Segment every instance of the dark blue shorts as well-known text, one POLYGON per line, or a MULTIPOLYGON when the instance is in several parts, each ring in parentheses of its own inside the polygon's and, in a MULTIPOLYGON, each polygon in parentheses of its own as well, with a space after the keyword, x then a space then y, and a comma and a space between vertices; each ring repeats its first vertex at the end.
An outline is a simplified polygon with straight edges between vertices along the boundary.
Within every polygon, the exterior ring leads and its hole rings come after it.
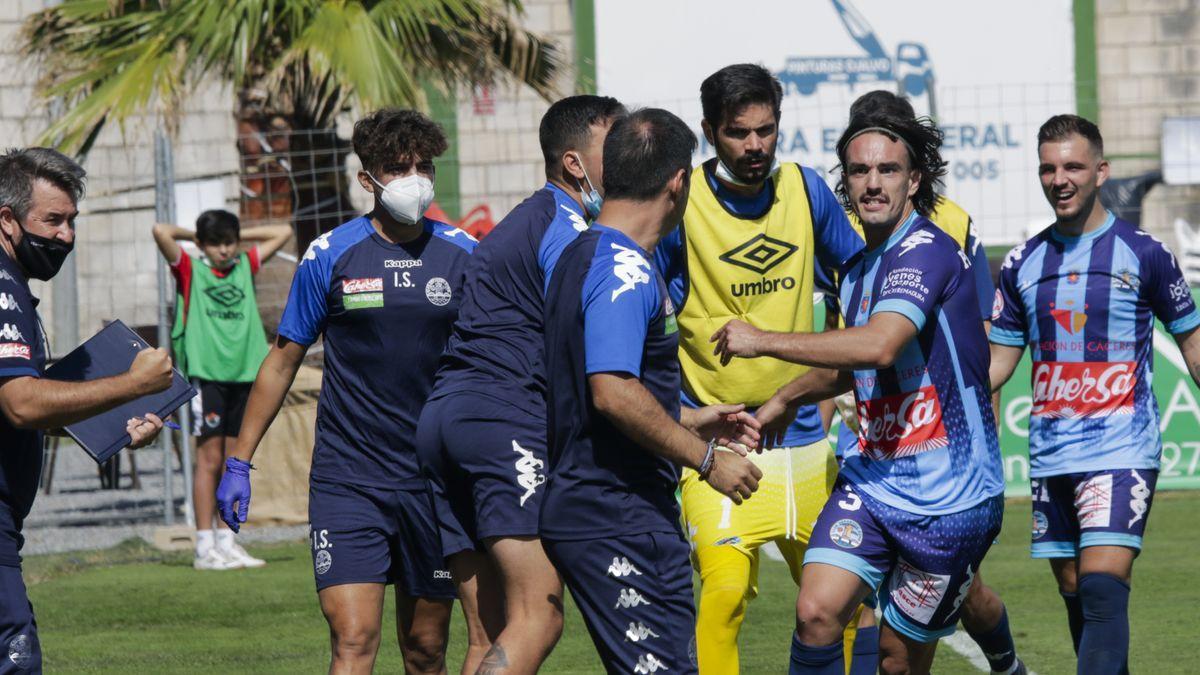
POLYGON ((0 674, 15 673, 42 673, 42 656, 36 623, 19 567, 2 565, 0 569, 0 674))
POLYGON ((847 480, 839 479, 814 527, 804 562, 830 564, 857 574, 870 588, 878 590, 885 620, 897 631, 919 642, 931 642, 954 633, 962 603, 984 557, 1000 530, 1003 512, 1003 497, 998 495, 960 512, 935 516, 915 514, 886 505, 859 494, 847 480))
POLYGON ((455 597, 454 587, 440 551, 439 541, 428 493, 423 490, 390 490, 315 481, 310 482, 309 502, 310 536, 317 591, 335 585, 353 583, 379 583, 392 584, 411 597, 446 599, 455 597))
POLYGON ((1075 558, 1082 547, 1105 545, 1124 546, 1140 551, 1155 489, 1158 471, 1150 469, 1118 469, 1068 474, 1031 479, 1032 500, 1032 558, 1075 558))
POLYGON ((423 472, 433 496, 445 555, 481 548, 484 538, 538 535, 538 520, 546 467, 546 428, 544 420, 490 396, 467 392, 457 392, 431 401, 424 406, 418 426, 417 447, 423 472))
POLYGON ((581 612, 601 659, 609 673, 696 673, 695 614, 689 546, 680 533, 648 533, 601 539, 566 541, 542 540, 548 556, 563 578, 581 612))

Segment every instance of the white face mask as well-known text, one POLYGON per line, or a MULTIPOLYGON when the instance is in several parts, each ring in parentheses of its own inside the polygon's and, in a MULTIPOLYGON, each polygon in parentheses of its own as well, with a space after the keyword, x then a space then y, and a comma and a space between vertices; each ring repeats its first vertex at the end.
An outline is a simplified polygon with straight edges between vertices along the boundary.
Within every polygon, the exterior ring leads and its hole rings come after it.
POLYGON ((386 186, 379 183, 369 172, 367 175, 381 191, 379 195, 380 201, 389 214, 399 223, 409 225, 417 223, 434 200, 434 188, 432 182, 423 175, 413 174, 391 180, 386 186))
MULTIPOLYGON (((722 160, 718 158, 717 166, 715 168, 714 172, 717 177, 731 184, 746 187, 757 185, 761 183, 748 183, 743 181, 735 176, 722 160)), ((769 179, 779 171, 780 165, 778 158, 774 158, 765 180, 769 179)))

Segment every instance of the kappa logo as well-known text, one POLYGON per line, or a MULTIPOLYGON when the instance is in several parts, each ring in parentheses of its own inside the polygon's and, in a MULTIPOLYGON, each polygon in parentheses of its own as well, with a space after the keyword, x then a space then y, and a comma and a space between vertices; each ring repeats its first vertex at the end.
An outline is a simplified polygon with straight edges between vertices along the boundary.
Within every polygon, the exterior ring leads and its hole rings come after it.
POLYGON ((316 259, 318 250, 328 250, 330 246, 329 239, 333 232, 327 232, 312 241, 306 251, 300 263, 302 265, 307 261, 316 259))
POLYGON ((15 311, 19 313, 23 313, 23 311, 13 295, 9 293, 0 293, 0 310, 11 311, 15 311))
POLYGON ((453 238, 460 235, 476 243, 478 240, 468 232, 457 227, 452 227, 443 231, 444 235, 449 238, 453 238))
POLYGON ((798 247, 790 243, 764 235, 760 233, 738 246, 720 255, 719 259, 727 263, 744 268, 763 275, 781 263, 797 251, 798 247))
POLYGON ((912 233, 900 243, 901 250, 897 257, 902 257, 916 248, 922 245, 930 243, 934 240, 934 234, 926 230, 919 230, 912 233))
POLYGON ((1016 263, 1022 259, 1023 254, 1026 244, 1021 244, 1010 250, 1006 255, 1002 265, 1002 269, 1011 269, 1016 263))
POLYGON ((647 600, 633 588, 626 588, 621 590, 614 609, 621 609, 634 608, 643 605, 649 606, 651 603, 647 600))
POLYGON ((634 669, 634 673, 641 675, 647 675, 662 670, 669 670, 666 664, 658 659, 652 653, 648 653, 639 657, 638 662, 634 669))
POLYGON ((641 576, 642 572, 625 557, 619 557, 614 556, 612 562, 608 568, 607 574, 618 578, 634 574, 641 576))
POLYGON ((215 302, 225 307, 232 307, 242 302, 245 297, 245 293, 233 284, 222 284, 220 285, 212 286, 205 289, 204 294, 215 302))
POLYGON ((967 571, 967 577, 964 582, 960 586, 959 591, 953 603, 953 608, 956 609, 964 602, 975 577, 975 572, 968 564, 967 571))
POLYGON ((611 242, 611 248, 617 252, 612 256, 615 263, 613 271, 614 276, 622 282, 622 286, 612 291, 610 301, 614 302, 620 295, 642 283, 650 283, 650 265, 638 251, 611 242))
POLYGON ((536 493, 536 488, 546 481, 545 475, 538 471, 544 467, 543 460, 536 458, 532 452, 521 447, 515 439, 511 441, 513 450, 521 456, 515 461, 515 467, 518 474, 517 482, 526 492, 521 496, 519 505, 523 507, 527 499, 536 493))
POLYGON ((1131 487, 1130 492, 1131 499, 1129 503, 1130 509, 1134 516, 1128 523, 1128 527, 1132 527, 1135 523, 1143 518, 1148 508, 1148 500, 1151 496, 1151 492, 1146 481, 1140 475, 1137 470, 1131 470, 1131 476, 1137 483, 1131 487))
POLYGON ((653 638, 658 638, 660 636, 640 622, 630 622, 627 630, 625 634, 627 641, 635 642, 642 641, 653 638))
POLYGON ((10 281, 16 283, 16 279, 5 269, 0 269, 0 280, 5 280, 10 281))
POLYGON ((568 218, 573 228, 578 232, 583 232, 588 229, 588 225, 585 219, 579 214, 564 205, 560 205, 560 208, 568 214, 568 218))
POLYGON ((0 327, 0 338, 16 341, 25 342, 26 340, 16 325, 7 323, 3 323, 2 327, 0 327))

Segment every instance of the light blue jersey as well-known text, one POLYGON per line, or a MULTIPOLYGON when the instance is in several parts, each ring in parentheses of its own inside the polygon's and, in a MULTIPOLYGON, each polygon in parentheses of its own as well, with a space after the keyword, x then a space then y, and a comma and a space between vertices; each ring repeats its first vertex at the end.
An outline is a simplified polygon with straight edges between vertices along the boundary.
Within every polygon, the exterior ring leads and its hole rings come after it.
POLYGON ((1003 264, 994 306, 991 342, 1023 349, 1027 344, 1031 349, 1033 397, 1030 424, 1031 476, 1036 478, 1113 469, 1158 469, 1161 450, 1158 406, 1151 387, 1153 325, 1156 316, 1171 334, 1180 334, 1200 326, 1200 315, 1176 259, 1163 244, 1137 227, 1110 215, 1099 229, 1079 237, 1065 237, 1050 227, 1009 253, 1003 264))
POLYGON ((846 450, 843 473, 855 489, 884 504, 915 514, 941 515, 963 511, 1003 492, 1003 482, 996 428, 990 404, 988 380, 988 343, 979 316, 975 277, 970 260, 953 239, 930 222, 914 213, 898 228, 884 245, 852 257, 841 270, 840 304, 846 326, 864 326, 875 313, 890 312, 901 314, 915 325, 918 332, 890 368, 853 371, 860 428, 858 443, 846 450))

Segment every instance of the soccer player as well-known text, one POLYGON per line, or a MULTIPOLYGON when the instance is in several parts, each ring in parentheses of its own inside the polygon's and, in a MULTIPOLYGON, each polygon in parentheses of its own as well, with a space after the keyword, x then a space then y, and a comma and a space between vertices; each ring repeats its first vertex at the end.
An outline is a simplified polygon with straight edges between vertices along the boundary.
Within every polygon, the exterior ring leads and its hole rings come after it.
POLYGON ((1038 131, 1039 175, 1044 193, 1055 213, 1055 223, 1009 253, 1001 269, 993 316, 990 380, 997 390, 1010 378, 1027 344, 1031 350, 1033 398, 1029 435, 1033 502, 1032 557, 1048 559, 1064 600, 1080 673, 1126 673, 1129 641, 1128 606, 1132 565, 1141 548, 1158 474, 1161 446, 1157 404, 1151 389, 1154 319, 1160 320, 1179 345, 1192 378, 1200 382, 1200 315, 1176 259, 1164 245, 1132 224, 1115 218, 1099 201, 1099 188, 1110 175, 1097 125, 1073 114, 1051 117, 1038 131))
POLYGON ((462 305, 429 400, 421 415, 417 446, 434 496, 444 551, 466 613, 469 645, 463 673, 474 673, 482 661, 493 672, 535 672, 553 647, 562 631, 562 583, 538 540, 538 522, 546 465, 546 378, 543 360, 543 296, 546 283, 563 248, 578 236, 600 209, 603 141, 613 121, 626 111, 616 99, 584 94, 565 98, 551 105, 540 122, 539 138, 545 161, 546 184, 509 213, 479 246, 468 265, 462 305))
POLYGON ((173 347, 180 369, 190 377, 200 394, 192 400, 193 434, 198 437, 193 497, 197 539, 193 566, 199 570, 220 570, 263 566, 265 562, 250 555, 234 541, 233 532, 218 519, 215 539, 212 522, 216 519, 215 490, 223 470, 226 453, 234 448, 252 383, 269 348, 258 309, 253 280, 258 271, 293 235, 287 224, 256 227, 242 231, 237 216, 224 210, 207 210, 197 218, 195 231, 167 224, 156 224, 152 231, 157 246, 169 266, 177 286, 176 315, 172 333, 173 347), (176 243, 180 240, 195 241, 204 255, 197 262, 176 243), (243 252, 238 252, 242 239, 265 241, 243 252))
MULTIPOLYGON (((962 623, 968 634, 979 645, 994 673, 1024 673, 1024 665, 1017 656, 1005 606, 994 590, 985 584, 978 570, 962 607, 962 623)), ((968 213, 944 195, 939 195, 928 219, 952 237, 959 246, 971 258, 971 269, 975 277, 977 297, 985 332, 989 330, 993 302, 994 288, 986 255, 968 213)), ((874 612, 865 611, 860 614, 849 675, 876 673, 878 663, 878 630, 875 626, 874 612)), ((857 99, 850 107, 850 118, 869 110, 888 110, 896 115, 912 118, 917 117, 910 103, 891 92, 879 90, 867 93, 857 99)), ((836 452, 840 462, 847 448, 858 443, 858 429, 852 394, 848 393, 838 397, 843 423, 840 427, 836 452)), ((824 289, 828 320, 836 320, 839 310, 836 291, 828 279, 831 275, 818 273, 818 286, 824 289)), ((851 226, 863 237, 862 223, 852 210, 849 214, 851 226)), ((885 651, 898 659, 899 645, 885 645, 885 651)), ((993 396, 993 410, 998 421, 998 396, 993 396)), ((782 403, 772 402, 767 411, 783 409, 782 403)))
POLYGON ((937 201, 934 189, 945 169, 939 153, 941 134, 932 124, 879 108, 854 117, 836 145, 844 173, 837 192, 863 223, 867 247, 841 267, 840 304, 846 329, 813 334, 765 332, 734 319, 712 336, 724 362, 734 357, 771 357, 815 367, 788 386, 789 402, 809 403, 853 387, 863 434, 846 455, 840 477, 817 522, 806 556, 797 606, 798 628, 792 644, 792 673, 844 673, 842 632, 859 604, 878 588, 884 611, 880 644, 898 643, 903 653, 880 661, 882 671, 928 673, 938 638, 951 634, 979 564, 1000 528, 1003 507, 1001 465, 987 379, 987 342, 979 316, 972 262, 955 241, 925 218, 937 201))
POLYGON ((379 644, 385 584, 395 584, 399 643, 407 672, 442 673, 454 589, 441 555, 436 522, 414 448, 416 425, 461 300, 464 269, 476 242, 465 232, 422 216, 433 200, 434 159, 448 148, 442 128, 417 111, 383 109, 356 122, 352 144, 362 163, 358 183, 374 197, 374 210, 314 239, 299 263, 274 343, 254 383, 234 456, 229 458, 216 496, 221 516, 235 532, 246 519, 250 500, 249 461, 283 401, 310 344, 324 337, 324 378, 319 399, 309 495, 310 530, 315 578, 320 605, 330 628, 332 655, 330 670, 335 673, 370 672, 379 644))
POLYGON ((680 411, 677 319, 661 273, 648 261, 660 238, 678 225, 688 202, 690 161, 697 139, 680 119, 662 109, 644 109, 616 121, 603 144, 605 202, 594 225, 565 249, 548 284, 545 330, 550 469, 543 497, 540 531, 544 547, 575 599, 608 672, 695 672, 695 619, 688 545, 681 531, 675 491, 681 466, 687 466, 737 504, 751 496, 762 473, 740 453, 716 449, 718 444, 757 443, 754 420, 744 411, 697 421, 704 409, 680 411))
MULTIPOLYGON (((701 83, 702 129, 717 155, 693 170, 689 202, 682 226, 665 237, 655 253, 678 316, 684 406, 745 403, 753 408, 766 402, 777 389, 804 372, 806 367, 767 361, 741 361, 721 369, 708 338, 732 316, 784 332, 812 331, 814 263, 836 268, 863 246, 833 193, 815 170, 795 164, 780 164, 775 157, 782 95, 781 83, 760 65, 736 64, 715 72, 701 83)), ((763 473, 756 498, 738 506, 685 468, 681 480, 682 508, 701 582, 696 632, 698 661, 704 673, 739 673, 737 638, 749 601, 756 597, 760 547, 774 541, 786 560, 797 584, 812 526, 833 485, 838 470, 815 406, 809 405, 773 418, 766 428, 772 450, 751 458, 763 473)))

